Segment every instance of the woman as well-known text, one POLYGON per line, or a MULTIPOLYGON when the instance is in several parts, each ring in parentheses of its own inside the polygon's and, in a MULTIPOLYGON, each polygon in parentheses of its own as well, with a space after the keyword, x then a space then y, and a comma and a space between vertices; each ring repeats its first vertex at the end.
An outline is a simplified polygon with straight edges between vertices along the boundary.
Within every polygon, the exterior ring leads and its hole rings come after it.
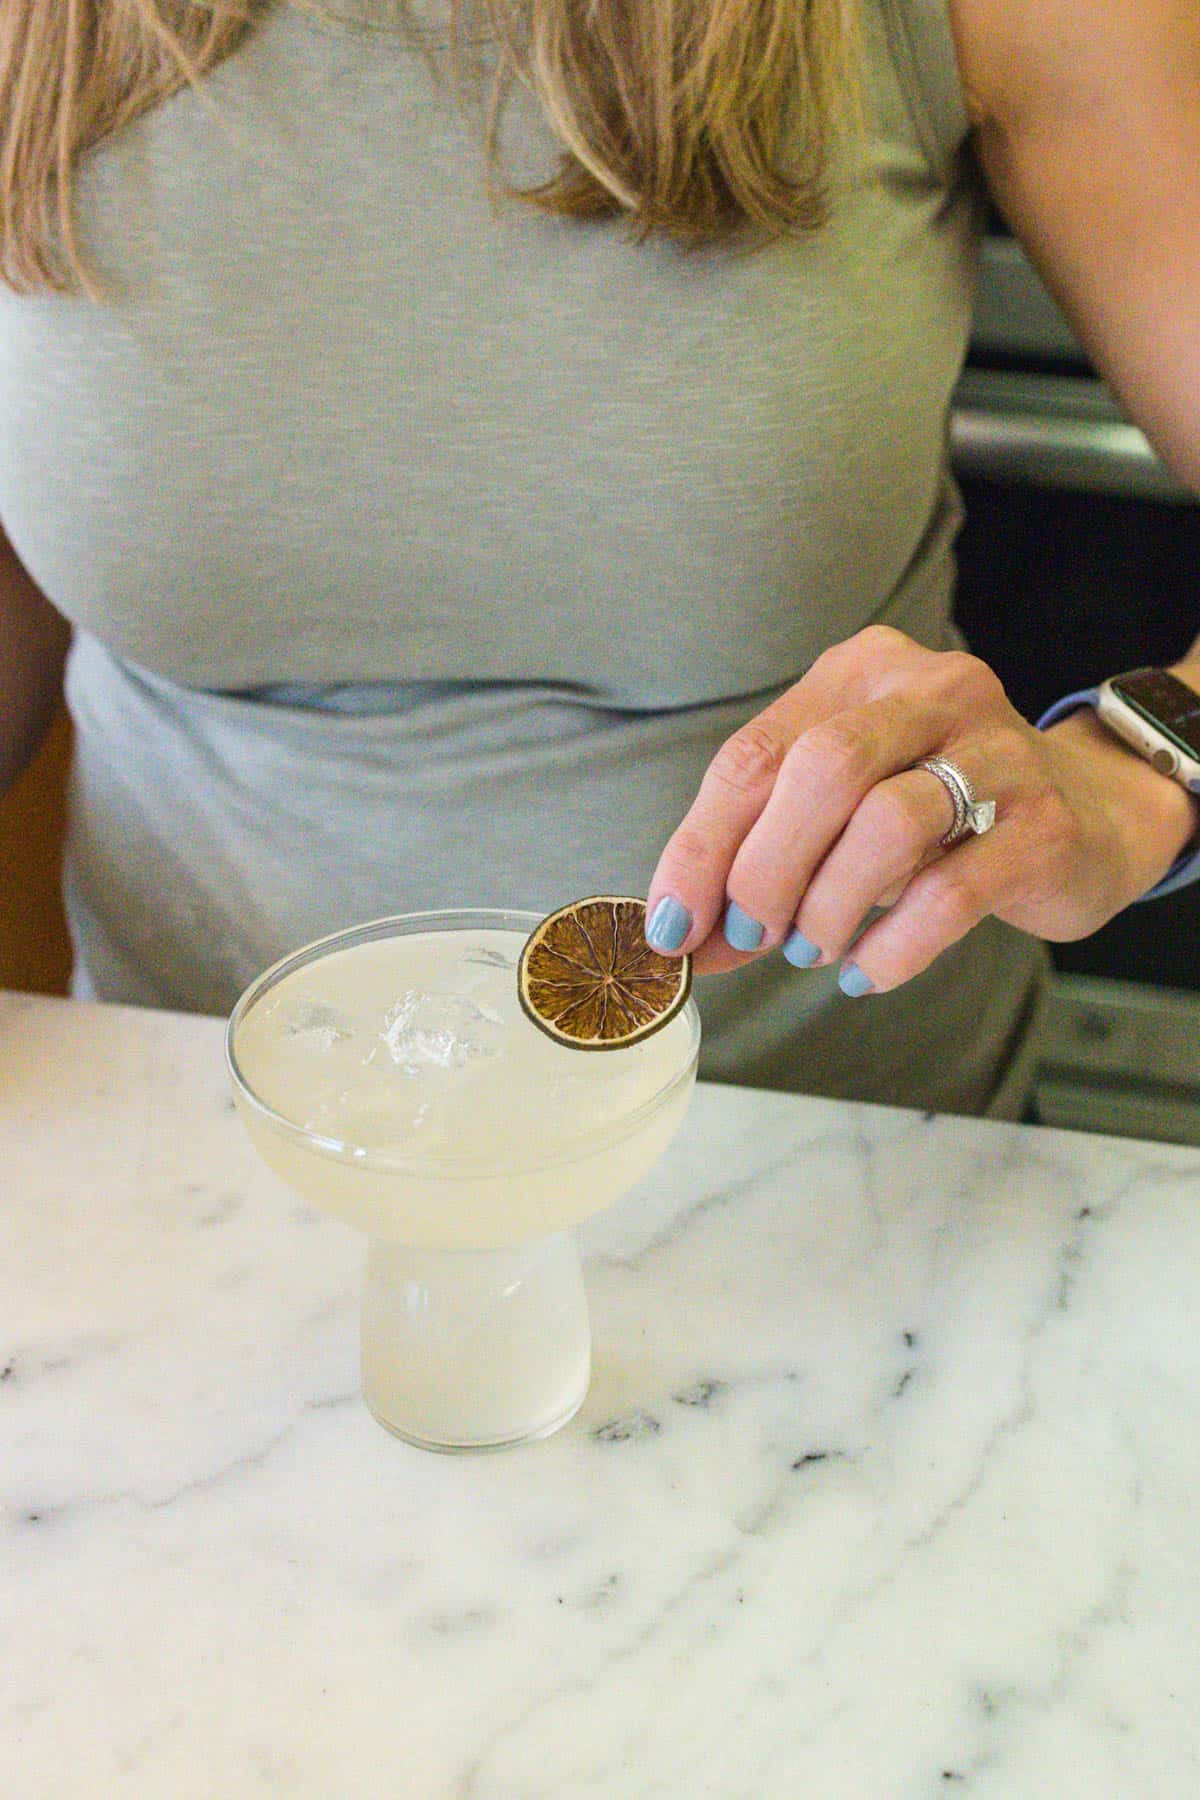
POLYGON ((700 0, 675 10, 656 0, 483 0, 470 20, 360 0, 347 20, 307 5, 148 0, 8 0, 0 33, 4 272, 0 309, 0 512, 7 534, 2 762, 16 770, 53 707, 71 621, 67 692, 77 730, 66 887, 81 995, 221 1011, 260 966, 300 941, 371 915, 455 903, 552 907, 590 891, 648 892, 652 942, 695 954, 701 989, 708 1077, 1008 1117, 1024 1105, 1045 956, 1040 940, 1083 936, 1148 891, 1190 849, 1197 802, 1080 712, 1040 735, 960 642, 949 615, 958 500, 945 463, 946 408, 965 350, 982 169, 1099 366, 1180 477, 1200 488, 1200 23, 1189 0, 840 0, 700 0), (996 817, 954 843, 956 769, 996 817))

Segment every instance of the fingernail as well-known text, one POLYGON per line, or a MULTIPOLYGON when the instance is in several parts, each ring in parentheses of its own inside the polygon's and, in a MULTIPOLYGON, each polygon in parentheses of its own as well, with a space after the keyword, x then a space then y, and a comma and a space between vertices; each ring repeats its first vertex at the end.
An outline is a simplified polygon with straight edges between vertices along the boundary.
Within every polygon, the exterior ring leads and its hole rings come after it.
POLYGON ((691 929, 692 915, 674 896, 667 895, 658 900, 646 929, 646 938, 651 947, 662 952, 673 952, 679 950, 691 929))
POLYGON ((724 935, 728 944, 738 951, 754 951, 761 944, 764 933, 763 925, 749 916, 731 900, 727 907, 724 923, 724 935))
POLYGON ((797 968, 810 968, 818 961, 821 954, 820 948, 809 939, 797 930, 793 930, 783 945, 783 954, 786 960, 797 968))
POLYGON ((873 983, 853 960, 845 960, 841 966, 838 977, 838 985, 842 992, 849 997, 860 997, 873 991, 873 983))

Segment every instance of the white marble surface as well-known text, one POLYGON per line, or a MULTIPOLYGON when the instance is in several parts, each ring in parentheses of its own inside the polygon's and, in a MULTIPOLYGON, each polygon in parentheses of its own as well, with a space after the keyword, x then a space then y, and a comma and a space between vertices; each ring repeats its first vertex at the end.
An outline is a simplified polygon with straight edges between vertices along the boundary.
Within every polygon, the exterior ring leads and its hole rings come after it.
POLYGON ((356 1360, 360 1239, 313 1216, 258 1165, 226 1098, 218 1021, 0 997, 0 1792, 6 1800, 227 1800, 276 1795, 345 1800, 1101 1800, 1188 1800, 1200 1790, 1200 1159, 1184 1150, 703 1087, 659 1177, 585 1232, 596 1344, 596 1379, 580 1417, 548 1443, 488 1457, 435 1458, 390 1439, 360 1406, 356 1360))

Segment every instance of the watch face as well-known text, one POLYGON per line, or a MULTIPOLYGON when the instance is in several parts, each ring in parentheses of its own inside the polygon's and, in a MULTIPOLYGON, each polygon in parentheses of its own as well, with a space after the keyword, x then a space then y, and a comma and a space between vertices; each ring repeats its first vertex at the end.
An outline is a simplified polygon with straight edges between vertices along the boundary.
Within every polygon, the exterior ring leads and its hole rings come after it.
POLYGON ((1114 693, 1192 758, 1200 760, 1200 694, 1172 674, 1160 669, 1143 669, 1112 678, 1110 685, 1114 693))

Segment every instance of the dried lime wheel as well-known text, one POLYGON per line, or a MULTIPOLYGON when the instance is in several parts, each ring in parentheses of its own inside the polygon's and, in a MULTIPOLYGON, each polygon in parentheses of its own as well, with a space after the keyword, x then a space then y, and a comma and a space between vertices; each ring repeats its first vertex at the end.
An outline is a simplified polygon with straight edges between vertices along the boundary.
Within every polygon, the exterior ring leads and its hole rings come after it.
POLYGON ((525 1012, 537 1027, 562 1044, 578 1049, 607 1050, 629 1047, 661 1029, 680 1012, 689 997, 692 975, 691 956, 668 957, 652 949, 645 939, 646 909, 643 899, 620 896, 595 896, 569 903, 540 922, 523 947, 518 966, 519 999, 525 1012))

